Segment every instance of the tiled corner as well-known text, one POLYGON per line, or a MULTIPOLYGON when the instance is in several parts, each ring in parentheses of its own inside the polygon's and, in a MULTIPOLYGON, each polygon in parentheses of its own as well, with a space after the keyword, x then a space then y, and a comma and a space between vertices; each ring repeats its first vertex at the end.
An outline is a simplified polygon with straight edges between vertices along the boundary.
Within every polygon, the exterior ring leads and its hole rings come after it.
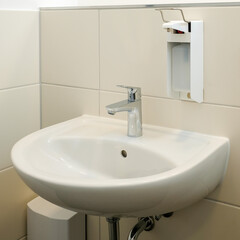
POLYGON ((11 161, 10 156, 11 149, 15 142, 21 138, 34 131, 39 130, 40 126, 40 94, 39 85, 15 88, 7 90, 0 90, 0 108, 1 110, 0 127, 1 136, 0 141, 0 170, 8 167, 12 165, 11 161))
POLYGON ((47 83, 51 83, 69 86, 98 89, 99 85, 99 41, 98 14, 98 10, 76 10, 72 11, 62 10, 57 11, 41 11, 41 70, 42 82, 47 83))
POLYGON ((14 11, 0 10, 0 29, 1 33, 0 44, 0 80, 0 89, 2 89, 32 84, 39 83, 39 11, 14 11))
POLYGON ((0 199, 1 212, 0 217, 0 239, 7 240, 14 240, 19 239, 26 234, 27 230, 26 229, 26 204, 37 195, 31 191, 23 182, 19 177, 13 168, 9 168, 0 172, 0 189, 2 197, 0 199))
POLYGON ((59 86, 42 84, 42 127, 44 127, 68 120, 72 118, 77 117, 83 114, 98 115, 99 113, 99 91, 95 90, 59 86))
MULTIPOLYGON (((143 231, 138 238, 140 240, 155 240, 159 239, 164 240, 223 240, 229 239, 234 240, 238 240, 240 235, 239 223, 240 221, 240 208, 234 207, 233 206, 207 200, 203 200, 189 207, 177 212, 175 212, 173 216, 169 218, 162 217, 156 224, 153 230, 149 232, 143 231)), ((136 223, 138 219, 124 218, 120 219, 120 239, 127 239, 129 232, 136 223)), ((108 232, 106 220, 101 217, 101 239, 108 239, 108 232)))

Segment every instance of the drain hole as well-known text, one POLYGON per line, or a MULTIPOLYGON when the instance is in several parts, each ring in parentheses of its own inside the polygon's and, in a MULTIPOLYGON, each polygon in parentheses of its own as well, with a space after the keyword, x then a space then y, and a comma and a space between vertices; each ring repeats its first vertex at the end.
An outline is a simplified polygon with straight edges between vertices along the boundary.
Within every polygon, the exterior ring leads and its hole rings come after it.
POLYGON ((124 150, 122 150, 121 153, 122 157, 126 158, 127 156, 127 152, 124 150))

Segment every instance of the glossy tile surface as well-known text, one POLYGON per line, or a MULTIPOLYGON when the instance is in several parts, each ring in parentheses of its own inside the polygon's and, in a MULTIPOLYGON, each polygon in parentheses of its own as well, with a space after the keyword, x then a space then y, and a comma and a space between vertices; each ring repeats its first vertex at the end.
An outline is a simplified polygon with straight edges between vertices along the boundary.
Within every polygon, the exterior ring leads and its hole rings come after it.
POLYGON ((35 11, 6 11, 0 10, 0 29, 1 33, 0 44, 0 80, 0 89, 2 89, 32 84, 39 83, 39 12, 35 11))
POLYGON ((1 111, 0 126, 1 137, 0 138, 0 169, 6 168, 12 165, 10 157, 10 152, 13 145, 17 141, 26 135, 39 129, 40 127, 40 94, 39 85, 35 85, 24 87, 7 90, 0 90, 0 107, 1 111))
MULTIPOLYGON (((99 80, 100 88, 100 95, 98 100, 100 115, 109 117, 104 106, 127 98, 126 91, 115 87, 116 83, 142 87, 143 99, 143 121, 146 123, 228 137, 231 144, 231 153, 227 173, 223 182, 208 198, 225 202, 231 205, 205 200, 189 208, 175 214, 174 218, 169 219, 161 219, 153 232, 141 235, 138 239, 189 240, 224 240, 228 239, 235 240, 240 239, 239 226, 239 213, 240 199, 239 180, 239 161, 240 153, 239 149, 240 135, 240 97, 239 93, 240 85, 240 70, 239 66, 240 53, 239 49, 240 35, 233 26, 233 22, 239 22, 240 7, 215 8, 185 8, 184 13, 187 19, 204 21, 204 104, 198 104, 168 99, 166 91, 166 51, 165 32, 162 28, 162 21, 160 15, 152 9, 104 10, 100 10, 100 62, 99 80)), ((60 108, 54 112, 49 110, 45 112, 45 120, 53 123, 72 116, 71 111, 62 117, 60 108)), ((128 219, 121 222, 121 238, 125 239, 136 219, 128 219)), ((101 230, 100 239, 108 239, 107 225, 104 218, 101 222, 101 230)), ((77 97, 71 104, 79 104, 79 108, 84 108, 88 105, 85 101, 79 102, 77 97)), ((78 78, 74 84, 69 80, 70 85, 82 86, 83 79, 78 78)), ((127 113, 118 113, 114 117, 123 119, 127 118, 127 113)), ((98 231, 96 226, 90 225, 88 231, 98 231)), ((56 80, 55 84, 62 84, 61 80, 56 80)), ((94 80, 89 80, 92 85, 96 86, 94 80)), ((75 77, 79 77, 76 72, 75 77)))
MULTIPOLYGON (((116 84, 122 84, 142 87, 142 94, 150 96, 167 97, 166 84, 166 74, 167 70, 166 59, 166 32, 162 27, 163 23, 159 13, 153 9, 131 9, 127 10, 100 10, 100 17, 100 84, 101 90, 106 90, 122 92, 123 90, 116 88, 116 84)), ((239 47, 240 35, 233 27, 229 27, 233 21, 239 22, 240 18, 240 8, 222 8, 188 8, 184 9, 184 13, 187 19, 196 20, 203 20, 204 26, 204 102, 235 106, 240 106, 240 97, 238 89, 240 89, 240 71, 238 66, 240 55, 239 47), (223 35, 221 29, 227 29, 223 35)))
POLYGON ((235 106, 240 106, 240 97, 239 93, 240 85, 239 79, 240 75, 239 63, 240 53, 239 48, 240 34, 235 31, 234 27, 228 27, 234 22, 240 22, 240 7, 234 7, 224 8, 218 7, 220 8, 194 8, 184 9, 187 19, 202 19, 204 23, 204 102, 212 103, 235 106), (228 29, 224 34, 221 33, 221 29, 228 29), (225 15, 225 18, 221 17, 225 15))
POLYGON ((88 88, 93 88, 97 89, 99 86, 99 48, 98 11, 94 10, 87 11, 87 10, 66 11, 41 11, 41 66, 42 82, 46 83, 50 83, 88 88))
POLYGON ((117 84, 132 86, 137 86, 142 88, 142 93, 148 95, 157 96, 162 95, 166 96, 166 84, 165 80, 166 76, 166 61, 165 57, 166 53, 164 37, 164 32, 161 28, 161 19, 160 14, 152 9, 150 10, 132 10, 101 10, 100 13, 100 68, 100 86, 101 90, 125 91, 119 88, 115 88, 117 84))
POLYGON ((99 109, 98 103, 99 95, 98 91, 94 90, 77 88, 69 87, 65 87, 52 85, 48 85, 42 84, 42 123, 43 127, 45 127, 57 123, 68 120, 72 118, 77 117, 83 114, 98 115, 99 109))

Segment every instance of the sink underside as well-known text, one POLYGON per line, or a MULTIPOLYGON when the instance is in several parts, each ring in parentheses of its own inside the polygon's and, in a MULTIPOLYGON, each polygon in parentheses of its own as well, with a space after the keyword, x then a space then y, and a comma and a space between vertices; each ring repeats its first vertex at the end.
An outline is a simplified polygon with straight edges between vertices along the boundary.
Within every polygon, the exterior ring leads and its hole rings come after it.
POLYGON ((224 175, 229 153, 229 139, 147 125, 143 125, 143 136, 138 138, 126 137, 126 122, 118 120, 84 115, 78 118, 40 130, 20 140, 14 147, 12 151, 13 163, 21 177, 37 194, 54 203, 73 210, 95 215, 108 216, 149 216, 178 210, 191 204, 201 199, 210 193, 218 184, 224 175))

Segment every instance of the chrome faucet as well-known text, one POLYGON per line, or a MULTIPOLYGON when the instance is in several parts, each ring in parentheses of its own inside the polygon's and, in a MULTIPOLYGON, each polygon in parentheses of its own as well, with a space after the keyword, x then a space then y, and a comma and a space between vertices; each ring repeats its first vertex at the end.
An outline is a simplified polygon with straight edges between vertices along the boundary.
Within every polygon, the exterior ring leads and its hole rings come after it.
POLYGON ((126 88, 128 91, 128 100, 124 100, 110 105, 106 106, 106 108, 109 114, 113 115, 117 112, 127 111, 128 113, 128 136, 133 137, 138 137, 142 136, 142 118, 141 97, 141 88, 135 87, 126 86, 120 85, 116 85, 119 87, 126 88))

